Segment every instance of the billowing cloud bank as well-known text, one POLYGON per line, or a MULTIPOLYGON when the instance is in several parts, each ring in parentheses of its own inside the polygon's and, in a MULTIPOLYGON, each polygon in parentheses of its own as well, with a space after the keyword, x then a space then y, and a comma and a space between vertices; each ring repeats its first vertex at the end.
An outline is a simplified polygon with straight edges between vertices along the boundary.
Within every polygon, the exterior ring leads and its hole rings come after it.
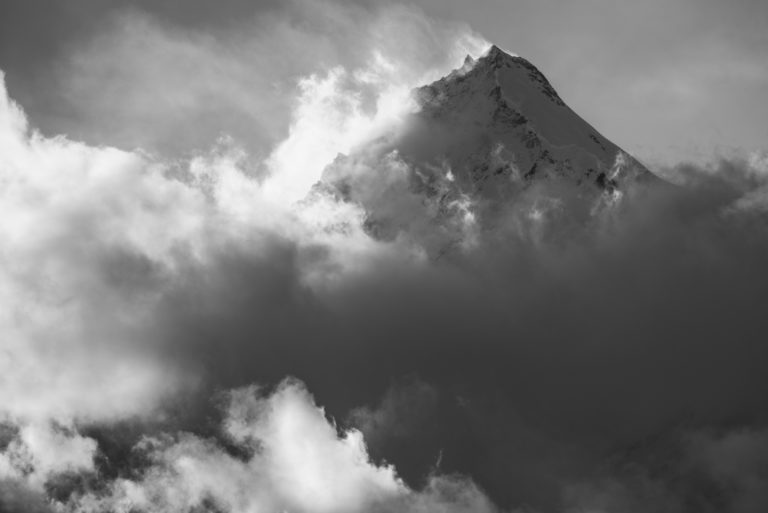
POLYGON ((300 383, 286 380, 268 397, 260 396, 253 386, 228 393, 223 435, 229 443, 229 451, 212 441, 188 434, 145 439, 133 450, 149 462, 139 480, 119 479, 112 482, 106 493, 92 494, 78 499, 77 509, 81 511, 189 511, 198 508, 226 511, 304 511, 308 512, 379 511, 479 511, 495 511, 487 498, 470 482, 457 477, 435 476, 420 494, 409 490, 389 466, 377 466, 370 463, 360 432, 352 430, 340 436, 300 383))
MULTIPOLYGON (((172 323, 178 299, 195 301, 191 288, 205 288, 199 307, 216 318, 230 299, 228 266, 233 265, 260 282, 252 291, 265 311, 284 294, 311 297, 336 289, 339 281, 369 271, 377 260, 420 261, 417 247, 400 256, 399 247, 384 247, 363 233, 361 208, 324 198, 297 205, 337 153, 376 137, 412 107, 407 98, 416 76, 376 50, 369 65, 350 71, 340 67, 304 78, 289 135, 264 162, 268 178, 249 172, 247 154, 226 137, 210 152, 179 164, 140 152, 90 146, 61 137, 47 138, 32 130, 24 113, 9 97, 0 79, 0 128, 2 199, 2 349, 0 499, 2 510, 143 511, 181 511, 211 508, 229 511, 491 511, 491 503, 472 482, 461 477, 435 476, 418 493, 410 489, 389 466, 370 463, 361 434, 353 429, 340 435, 299 381, 286 381, 268 397, 253 387, 229 391, 221 427, 214 438, 154 428, 167 426, 174 402, 199 393, 222 384, 216 375, 228 371, 217 362, 209 369, 204 365, 207 352, 219 350, 213 341, 177 341, 172 323), (79 431, 118 432, 133 421, 158 435, 136 438, 120 448, 132 451, 125 461, 111 462, 107 447, 79 431)), ((449 52, 479 51, 485 43, 468 33, 449 52)), ((411 12, 395 10, 378 22, 387 24, 411 12)), ((418 77, 437 76, 438 70, 420 67, 418 77)), ((189 43, 188 52, 205 51, 206 45, 189 43)), ((441 45, 449 35, 434 33, 441 45)), ((159 46, 179 50, 172 44, 161 41, 159 46)), ((247 381, 262 379, 255 373, 247 381)))
MULTIPOLYGON (((392 137, 401 134, 409 87, 445 70, 424 68, 429 59, 399 59, 399 46, 372 45, 366 62, 308 75, 301 82, 288 136, 263 159, 223 137, 213 149, 184 160, 43 136, 31 129, 22 110, 0 89, 0 393, 0 509, 27 511, 496 511, 494 504, 524 511, 764 511, 766 504, 766 348, 768 159, 760 154, 721 162, 704 169, 683 166, 667 171, 678 186, 626 191, 620 199, 600 197, 577 222, 572 213, 579 199, 556 183, 539 183, 502 208, 492 226, 480 223, 470 194, 443 211, 408 185, 414 169, 394 152, 379 152, 392 137), (354 178, 356 203, 313 185, 339 153, 357 149, 355 160, 336 160, 335 172, 354 178), (393 220, 384 237, 371 227, 371 214, 393 220)), ((443 49, 440 62, 483 48, 482 40, 460 30, 435 31, 418 47, 443 49)), ((403 10, 378 21, 402 26, 403 10)), ((430 29, 430 22, 417 17, 408 22, 430 29)))

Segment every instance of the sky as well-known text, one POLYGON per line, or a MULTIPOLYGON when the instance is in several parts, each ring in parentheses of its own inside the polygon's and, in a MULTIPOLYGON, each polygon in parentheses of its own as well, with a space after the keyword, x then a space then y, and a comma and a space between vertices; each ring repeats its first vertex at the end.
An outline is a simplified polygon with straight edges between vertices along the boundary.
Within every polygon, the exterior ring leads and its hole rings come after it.
MULTIPOLYGON (((569 105, 603 133, 650 166, 674 165, 683 161, 707 162, 724 152, 766 150, 768 109, 764 100, 768 90, 767 34, 768 6, 759 0, 738 0, 726 3, 711 0, 654 0, 643 2, 602 0, 556 1, 493 1, 474 2, 421 0, 413 2, 431 18, 464 23, 489 41, 531 60, 543 71, 569 105)), ((107 91, 88 84, 90 79, 121 72, 110 69, 114 62, 99 63, 93 52, 121 37, 114 21, 127 12, 147 13, 150 19, 181 37, 207 38, 213 53, 248 52, 228 45, 240 45, 276 17, 315 32, 330 46, 329 8, 299 9, 294 2, 232 0, 215 4, 198 0, 153 2, 138 0, 57 2, 9 0, 3 3, 0 36, 0 68, 5 69, 10 90, 44 133, 75 133, 95 143, 105 142, 131 147, 150 143, 116 126, 125 119, 157 125, 199 122, 204 115, 208 124, 228 133, 253 137, 253 116, 279 117, 280 99, 237 98, 236 106, 227 105, 237 95, 247 96, 247 82, 266 74, 287 89, 301 73, 309 72, 322 58, 343 60, 345 48, 324 49, 295 37, 288 45, 278 36, 259 44, 275 55, 290 51, 292 63, 277 64, 258 54, 245 69, 210 70, 216 65, 203 65, 200 73, 232 73, 228 83, 243 82, 242 89, 209 82, 198 87, 212 106, 208 112, 183 112, 184 98, 170 98, 166 86, 182 90, 188 85, 150 48, 136 50, 164 69, 160 73, 149 64, 120 79, 142 84, 144 89, 164 88, 164 120, 129 102, 142 100, 116 87, 107 91)), ((188 130, 186 146, 169 135, 162 142, 181 151, 200 144, 211 135, 188 130)), ((387 2, 342 2, 355 17, 387 2)), ((285 122, 258 135, 274 143, 288 127, 285 122)), ((194 66, 182 58, 170 66, 183 75, 185 66, 194 66)))
MULTIPOLYGON (((273 512, 538 513, 756 513, 768 510, 767 306, 768 291, 768 153, 765 145, 766 9, 760 2, 421 2, 414 4, 320 0, 203 2, 138 0, 47 2, 9 0, 0 7, 0 445, 0 511, 47 513, 273 512), (619 154, 603 171, 602 187, 544 170, 528 183, 499 144, 478 148, 479 168, 462 169, 450 158, 426 158, 431 148, 477 149, 438 100, 433 110, 415 102, 410 91, 487 52, 491 43, 529 58, 548 77, 563 99, 598 130, 671 181, 630 179, 642 167, 619 154), (482 168, 507 181, 486 195, 463 187, 467 174, 482 168)), ((448 91, 465 91, 472 70, 487 70, 472 62, 448 82, 448 91)), ((481 118, 472 133, 484 144, 495 137, 481 118)))

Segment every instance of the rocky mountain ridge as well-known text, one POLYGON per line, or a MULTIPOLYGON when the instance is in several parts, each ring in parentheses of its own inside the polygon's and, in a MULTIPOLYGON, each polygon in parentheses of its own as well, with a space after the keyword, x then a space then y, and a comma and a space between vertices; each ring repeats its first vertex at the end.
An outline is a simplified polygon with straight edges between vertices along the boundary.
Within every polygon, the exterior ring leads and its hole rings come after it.
POLYGON ((602 135, 567 106, 544 75, 530 62, 493 46, 479 59, 466 58, 462 66, 439 80, 415 90, 413 94, 419 108, 405 119, 397 134, 338 158, 324 172, 321 183, 315 188, 363 206, 368 216, 367 225, 373 235, 380 238, 393 238, 406 229, 413 230, 414 219, 419 220, 421 232, 446 232, 451 240, 465 240, 469 229, 476 231, 500 224, 511 215, 539 219, 553 215, 562 215, 571 219, 585 219, 606 203, 616 202, 631 184, 655 182, 657 178, 640 163, 602 135))

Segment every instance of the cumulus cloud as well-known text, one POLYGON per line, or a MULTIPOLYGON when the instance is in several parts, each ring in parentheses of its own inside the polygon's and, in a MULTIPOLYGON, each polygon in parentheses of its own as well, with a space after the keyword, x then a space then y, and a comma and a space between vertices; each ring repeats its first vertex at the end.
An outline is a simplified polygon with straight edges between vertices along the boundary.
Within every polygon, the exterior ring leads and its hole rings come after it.
POLYGON ((371 464, 360 432, 352 430, 339 434, 300 382, 289 380, 280 384, 272 394, 265 395, 253 387, 231 391, 227 396, 222 435, 239 450, 241 454, 231 454, 215 441, 186 433, 144 439, 135 447, 150 463, 139 479, 117 479, 105 493, 81 495, 72 506, 78 511, 187 511, 203 508, 225 511, 280 511, 321 512, 392 511, 493 512, 495 508, 483 493, 470 481, 454 477, 434 476, 423 491, 412 491, 399 479, 391 466, 371 464))
MULTIPOLYGON (((412 508, 436 494, 446 507, 485 496, 461 479, 429 477, 432 470, 471 474, 501 503, 534 505, 546 511, 560 507, 561 486, 596 463, 596 454, 654 432, 688 411, 706 425, 749 416, 744 422, 764 422, 760 404, 763 319, 759 268, 766 246, 751 235, 763 229, 760 193, 765 183, 760 156, 724 162, 705 171, 686 165, 673 171, 681 186, 626 194, 618 204, 597 210, 585 229, 573 229, 562 190, 545 185, 527 190, 490 228, 481 224, 467 231, 462 209, 449 210, 441 227, 434 203, 423 202, 410 186, 415 167, 390 152, 365 152, 337 164, 351 180, 354 202, 319 188, 298 204, 265 194, 266 183, 243 170, 243 151, 228 143, 181 166, 143 154, 42 137, 29 129, 21 109, 4 96, 3 217, 5 302, 15 308, 4 311, 3 416, 15 429, 3 451, 10 501, 34 500, 51 487, 83 491, 82 481, 61 484, 61 475, 105 472, 98 463, 110 455, 101 431, 78 434, 89 426, 151 416, 160 423, 152 442, 141 442, 153 470, 166 487, 155 491, 150 478, 107 482, 111 496, 100 489, 82 495, 84 501, 137 501, 148 508, 167 500, 213 501, 204 492, 181 493, 198 482, 203 490, 219 489, 206 479, 231 474, 232 500, 253 501, 232 488, 252 477, 252 425, 230 409, 226 422, 235 454, 200 434, 210 410, 206 390, 278 381, 287 374, 300 375, 329 405, 329 412, 362 428, 376 458, 395 462, 407 481, 396 480, 393 469, 368 462, 360 433, 331 438, 332 429, 310 415, 326 443, 365 462, 358 477, 379 484, 344 497, 356 505, 386 489, 412 498, 412 508), (415 373, 427 380, 390 393, 375 410, 374 405, 393 377, 415 373), (387 237, 372 228, 370 213, 398 221, 387 237), (470 239, 435 261, 430 248, 470 239), (45 457, 47 444, 62 451, 55 466, 45 457), (168 470, 188 456, 192 474, 168 470), (164 421, 189 431, 182 436, 162 427, 164 421), (529 214, 561 203, 542 217, 529 214), (394 209, 379 194, 402 202, 394 209), (192 407, 179 413, 175 402, 192 407)), ((628 489, 640 509, 654 497, 628 489)), ((307 392, 290 387, 310 410, 307 392)))
POLYGON ((111 149, 94 148, 62 139, 46 139, 28 132, 23 112, 1 90, 3 156, 0 162, 2 179, 3 297, 5 307, 2 316, 4 338, 2 403, 4 413, 18 418, 104 418, 145 409, 149 396, 172 385, 153 363, 137 354, 127 325, 144 314, 153 292, 147 284, 162 275, 162 254, 174 243, 159 232, 153 218, 176 224, 174 232, 183 238, 195 223, 194 205, 200 204, 194 193, 165 180, 138 155, 111 149), (95 382, 100 384, 99 394, 88 393, 95 382), (188 208, 191 217, 177 215, 188 208))
MULTIPOLYGON (((91 146, 61 137, 47 138, 29 128, 25 114, 8 96, 3 84, 0 91, 3 221, 3 311, 2 418, 10 433, 4 443, 1 462, 4 503, 45 507, 41 496, 61 487, 69 492, 82 486, 82 480, 66 485, 66 476, 96 473, 100 455, 97 440, 77 433, 79 428, 124 422, 137 417, 163 421, 163 404, 199 383, 197 363, 214 347, 210 341, 178 341, 163 316, 188 304, 192 287, 205 289, 200 306, 208 317, 221 312, 211 302, 219 292, 229 301, 227 262, 231 251, 241 271, 254 272, 265 311, 275 299, 268 294, 285 285, 310 301, 314 290, 333 285, 334 279, 367 269, 371 258, 391 252, 364 234, 359 208, 322 197, 297 208, 293 202, 304 195, 335 152, 375 136, 382 119, 391 123, 393 104, 388 81, 379 75, 396 72, 380 53, 373 53, 373 64, 349 73, 340 67, 323 78, 312 76, 303 81, 301 100, 288 138, 265 163, 269 176, 264 184, 249 174, 244 160, 249 156, 226 139, 211 152, 179 165, 141 152, 91 146), (339 130, 319 145, 311 139, 323 116, 339 116, 339 130), (298 167, 308 176, 294 194, 283 195, 278 182, 294 185, 283 177, 298 167), (373 99, 374 111, 366 115, 362 99, 344 103, 348 94, 357 99, 356 87, 373 99), (290 160, 297 154, 313 157, 307 163, 290 160), (270 276, 282 266, 283 277, 270 276), (172 356, 184 354, 179 365, 172 356)), ((351 432, 339 443, 331 426, 314 423, 283 436, 309 435, 305 449, 318 451, 307 475, 294 468, 289 439, 275 441, 277 471, 272 483, 291 488, 293 505, 308 511, 358 509, 372 495, 403 494, 404 486, 389 467, 367 466, 361 435, 351 432), (320 468, 334 460, 350 475, 335 492, 324 485, 337 482, 320 468), (322 448, 333 432, 336 445, 322 448)), ((438 481, 428 492, 449 507, 453 500, 440 498, 450 491, 459 503, 485 497, 459 480, 438 481)), ((296 413, 306 423, 306 392, 280 406, 290 424, 296 413)), ((188 444, 174 448, 178 452, 203 450, 205 443, 192 435, 188 444)), ((238 465, 223 454, 211 454, 226 466, 238 465)), ((245 484, 236 478, 229 487, 245 484)))
MULTIPOLYGON (((145 329, 156 324, 153 310, 171 293, 208 269, 215 275, 220 248, 227 248, 269 271, 275 253, 296 253, 301 269, 285 269, 299 287, 324 285, 332 275, 367 266, 362 255, 380 250, 360 229, 361 211, 322 197, 299 209, 293 209, 337 153, 376 137, 409 105, 404 99, 411 82, 430 73, 437 75, 446 58, 429 66, 416 67, 441 52, 449 55, 483 43, 463 27, 430 25, 418 11, 400 7, 369 12, 328 3, 328 19, 346 25, 358 20, 370 29, 370 43, 361 46, 356 57, 361 66, 312 75, 300 81, 300 94, 287 138, 263 161, 266 177, 256 178, 249 166, 250 154, 230 139, 224 138, 212 150, 181 163, 136 151, 90 146, 61 137, 47 138, 28 128, 26 116, 2 88, 0 95, 3 189, 3 302, 14 306, 3 311, 3 325, 7 338, 3 394, 4 411, 14 418, 101 420, 148 413, 161 398, 179 388, 185 380, 157 360, 159 342, 145 329), (392 53, 407 38, 423 38, 424 55, 417 54, 392 62, 392 53), (384 41, 382 32, 401 25, 398 43, 384 41), (99 394, 88 394, 95 381, 102 387, 99 394)), ((136 113, 135 103, 167 114, 167 101, 156 97, 150 88, 132 81, 138 77, 161 81, 154 85, 196 107, 204 104, 196 87, 207 87, 205 80, 186 81, 186 87, 173 87, 160 78, 190 71, 182 64, 194 62, 196 69, 206 70, 206 63, 228 66, 216 39, 179 34, 135 13, 119 18, 121 30, 107 32, 74 59, 72 76, 91 84, 99 83, 99 91, 86 94, 95 106, 102 100, 136 113), (136 60, 135 46, 152 43, 152 51, 136 60), (129 89, 112 95, 109 84, 129 89), (119 70, 102 70, 119 62, 119 70), (131 94, 148 95, 131 102, 131 94), (116 79, 98 79, 105 74, 116 79)), ((271 55, 263 48, 269 37, 238 34, 223 45, 248 40, 257 45, 257 55, 271 55)), ((291 32, 270 42, 278 52, 297 53, 278 46, 295 32, 283 19, 271 30, 291 32)), ((134 134, 143 132, 123 116, 100 113, 98 119, 112 119, 134 134)), ((226 73, 214 74, 218 84, 243 84, 226 73)), ((295 16, 304 16, 318 7, 299 3, 295 16)), ((258 97, 253 91, 270 89, 263 84, 251 83, 247 96, 258 97)), ((248 60, 239 52, 230 60, 241 68, 248 60)), ((236 93, 223 95, 243 106, 236 93)))

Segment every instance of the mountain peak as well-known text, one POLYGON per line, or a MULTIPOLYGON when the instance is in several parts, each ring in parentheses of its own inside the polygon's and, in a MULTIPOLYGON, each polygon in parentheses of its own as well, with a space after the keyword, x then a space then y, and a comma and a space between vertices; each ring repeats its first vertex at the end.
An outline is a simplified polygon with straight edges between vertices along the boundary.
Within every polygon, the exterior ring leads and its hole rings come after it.
POLYGON ((481 58, 494 59, 500 59, 518 57, 517 55, 512 53, 506 52, 496 45, 494 43, 486 52, 481 58))
POLYGON ((468 72, 477 65, 485 65, 493 68, 502 66, 505 61, 518 59, 517 60, 528 62, 515 54, 506 52, 494 44, 489 49, 484 52, 481 56, 476 59, 470 55, 466 55, 462 66, 453 72, 449 77, 459 73, 466 73, 468 72))
POLYGON ((506 52, 496 45, 492 45, 476 62, 485 64, 494 67, 498 67, 502 66, 506 63, 519 62, 528 62, 517 54, 506 52))
MULTIPOLYGON (((397 137, 385 138, 370 151, 363 150, 339 160, 324 171, 323 181, 328 190, 344 199, 364 206, 367 215, 366 228, 378 238, 393 238, 405 220, 398 201, 395 209, 379 198, 384 195, 355 170, 383 164, 387 169, 395 162, 404 163, 399 169, 406 174, 407 201, 417 201, 410 208, 426 208, 426 228, 434 221, 447 233, 472 225, 489 226, 515 202, 526 201, 528 189, 547 190, 547 200, 557 209, 567 201, 582 218, 597 208, 620 198, 626 184, 654 179, 650 172, 571 110, 560 98, 544 76, 533 64, 494 45, 477 60, 467 56, 462 66, 440 79, 415 90, 414 95, 419 107, 407 120, 397 137)), ((436 254, 446 250, 441 236, 436 236, 436 254)))
MULTIPOLYGON (((468 58, 461 67, 443 78, 416 91, 421 107, 419 116, 422 122, 430 125, 429 133, 448 133, 449 145, 440 151, 455 165, 454 169, 468 168, 471 175, 474 162, 483 160, 482 155, 496 155, 490 160, 507 160, 510 168, 518 171, 512 174, 528 180, 545 175, 562 177, 581 183, 589 182, 599 189, 611 189, 621 181, 622 169, 632 168, 637 171, 629 174, 650 175, 648 171, 569 108, 541 71, 529 61, 493 45, 476 60, 468 58)), ((476 187, 473 182, 472 188, 495 189, 507 187, 482 183, 476 187)), ((453 172, 458 181, 461 173, 453 172)))

